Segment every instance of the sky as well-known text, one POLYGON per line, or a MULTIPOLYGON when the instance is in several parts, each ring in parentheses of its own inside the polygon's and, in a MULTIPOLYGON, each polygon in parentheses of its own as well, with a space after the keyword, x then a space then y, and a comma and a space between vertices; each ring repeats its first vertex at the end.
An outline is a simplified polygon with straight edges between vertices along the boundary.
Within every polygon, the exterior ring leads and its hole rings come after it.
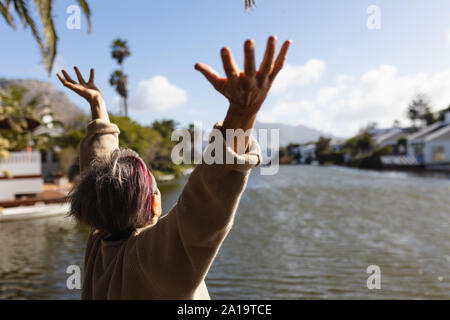
POLYGON ((129 116, 144 125, 163 118, 174 119, 184 126, 195 121, 202 121, 206 129, 225 117, 228 103, 194 68, 196 62, 205 62, 224 75, 219 52, 221 47, 229 45, 241 69, 243 64, 243 44, 246 39, 255 39, 257 64, 262 59, 267 37, 277 35, 279 43, 289 38, 293 41, 284 70, 279 75, 258 117, 260 121, 305 125, 339 137, 349 137, 369 123, 377 122, 380 127, 389 127, 398 119, 405 126, 410 124, 406 117, 406 110, 410 101, 419 93, 429 95, 433 111, 450 105, 450 2, 446 0, 427 1, 423 0, 348 0, 344 1, 324 0, 311 1, 297 0, 258 0, 256 9, 245 11, 243 0, 198 0, 146 1, 90 0, 92 25, 92 33, 88 35, 86 19, 82 16, 80 29, 70 29, 65 25, 70 14, 65 11, 77 1, 57 0, 54 9, 55 25, 59 39, 57 56, 52 74, 48 76, 44 69, 38 47, 29 29, 18 28, 15 32, 0 18, 0 37, 3 41, 0 53, 0 77, 16 79, 36 79, 50 82, 66 93, 72 101, 89 113, 88 104, 62 86, 54 74, 62 68, 72 73, 74 64, 86 75, 92 66, 96 71, 96 84, 101 89, 110 112, 118 112, 121 101, 115 91, 109 84, 109 74, 118 67, 110 54, 110 43, 118 37, 128 40, 132 55, 123 63, 129 82, 129 116))

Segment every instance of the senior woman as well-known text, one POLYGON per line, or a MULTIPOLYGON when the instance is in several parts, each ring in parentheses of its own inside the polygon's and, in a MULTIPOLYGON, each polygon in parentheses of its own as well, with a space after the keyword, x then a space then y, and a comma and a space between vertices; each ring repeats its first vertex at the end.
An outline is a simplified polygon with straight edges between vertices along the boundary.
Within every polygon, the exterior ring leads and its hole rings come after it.
MULTIPOLYGON (((118 149, 119 128, 110 122, 102 95, 94 83, 94 71, 91 70, 89 81, 84 80, 79 70, 75 67, 78 84, 62 69, 63 76, 57 75, 64 85, 86 99, 91 105, 92 120, 87 126, 87 132, 80 144, 80 157, 81 179, 70 195, 71 213, 79 222, 88 224, 91 228, 86 247, 82 294, 82 299, 210 299, 204 279, 224 239, 231 228, 236 210, 247 181, 251 168, 260 163, 260 150, 255 138, 244 135, 245 148, 241 149, 234 137, 228 141, 223 141, 223 159, 212 164, 200 163, 191 174, 177 202, 167 214, 161 218, 161 195, 152 174, 138 154, 128 149, 118 149)), ((201 72, 214 87, 229 100, 229 108, 224 120, 214 126, 224 134, 228 129, 248 131, 253 128, 257 114, 277 74, 283 67, 290 41, 284 43, 278 56, 274 61, 277 38, 273 36, 268 39, 265 55, 259 69, 255 68, 254 41, 246 40, 244 47, 244 72, 239 71, 229 48, 222 48, 221 53, 226 78, 222 78, 210 67, 201 63, 196 64, 195 69, 201 72)))

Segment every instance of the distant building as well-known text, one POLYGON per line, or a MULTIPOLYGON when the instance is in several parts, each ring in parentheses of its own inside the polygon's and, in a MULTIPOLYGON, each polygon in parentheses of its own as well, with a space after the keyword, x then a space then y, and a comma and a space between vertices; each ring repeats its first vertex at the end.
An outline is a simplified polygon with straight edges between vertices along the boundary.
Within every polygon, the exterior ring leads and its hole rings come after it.
POLYGON ((407 139, 408 136, 418 131, 418 128, 414 127, 410 127, 404 128, 396 127, 398 128, 393 128, 385 133, 379 135, 374 138, 376 146, 381 147, 389 146, 392 150, 392 155, 407 155, 407 145, 398 142, 403 138, 407 139))
POLYGON ((450 165, 450 111, 446 111, 444 121, 437 122, 432 125, 428 126, 409 136, 407 141, 408 151, 407 150, 409 156, 414 156, 418 163, 428 166, 445 165, 450 165))
POLYGON ((0 201, 12 200, 23 197, 35 196, 43 191, 43 179, 41 171, 41 154, 37 151, 30 152, 10 152, 9 156, 5 159, 0 160, 0 201))
POLYGON ((395 132, 400 128, 397 127, 393 127, 389 128, 370 128, 364 131, 366 133, 370 135, 375 139, 378 137, 395 132))
POLYGON ((330 143, 330 152, 335 153, 342 152, 344 148, 345 144, 345 140, 343 139, 337 138, 333 138, 330 143))
MULTIPOLYGON (((55 150, 49 149, 45 150, 40 150, 41 154, 42 175, 45 181, 53 181, 53 178, 58 174, 60 170, 60 166, 58 156, 55 150)), ((56 137, 61 136, 64 132, 63 127, 50 125, 51 126, 40 126, 35 129, 33 133, 35 135, 39 135, 44 134, 52 137, 56 137)), ((52 120, 51 115, 47 121, 51 122, 52 120)))
POLYGON ((302 164, 309 164, 315 161, 316 161, 315 147, 316 149, 315 143, 307 143, 309 144, 298 145, 290 147, 288 151, 290 156, 293 156, 294 160, 295 161, 302 164))

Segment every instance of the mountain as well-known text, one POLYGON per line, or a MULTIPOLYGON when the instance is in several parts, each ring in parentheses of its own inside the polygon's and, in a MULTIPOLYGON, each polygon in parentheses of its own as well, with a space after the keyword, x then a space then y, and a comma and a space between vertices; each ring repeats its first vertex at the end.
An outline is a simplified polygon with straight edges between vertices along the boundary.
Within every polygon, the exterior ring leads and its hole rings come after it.
MULTIPOLYGON (((318 140, 320 136, 334 138, 332 135, 324 133, 318 130, 302 125, 291 125, 279 123, 271 123, 261 122, 257 121, 255 125, 255 129, 279 129, 279 146, 286 146, 290 143, 304 143, 318 140)), ((270 133, 268 133, 268 138, 270 141, 270 133)))
POLYGON ((60 91, 53 86, 53 84, 47 82, 36 80, 9 80, 2 78, 0 80, 0 87, 3 88, 13 85, 21 86, 27 89, 27 90, 24 96, 24 103, 28 102, 34 98, 39 96, 39 106, 49 106, 53 115, 54 120, 58 120, 66 124, 70 124, 77 120, 84 119, 85 115, 82 109, 70 101, 64 92, 60 91))

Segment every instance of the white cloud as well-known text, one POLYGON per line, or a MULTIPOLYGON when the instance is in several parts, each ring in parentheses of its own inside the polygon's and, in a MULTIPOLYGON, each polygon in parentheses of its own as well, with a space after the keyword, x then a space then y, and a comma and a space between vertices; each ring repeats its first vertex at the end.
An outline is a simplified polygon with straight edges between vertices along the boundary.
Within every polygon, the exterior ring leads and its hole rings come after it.
POLYGON ((130 100, 130 107, 136 110, 147 111, 166 111, 177 107, 187 102, 187 94, 185 90, 170 83, 166 77, 158 75, 150 79, 140 81, 137 89, 135 95, 132 96, 130 100))
POLYGON ((285 102, 279 100, 273 107, 264 111, 264 117, 273 121, 301 123, 320 130, 332 133, 339 136, 350 136, 356 133, 359 128, 370 122, 376 121, 380 127, 391 126, 394 120, 400 120, 407 124, 406 113, 407 107, 416 94, 423 93, 430 97, 433 110, 438 110, 447 106, 450 102, 450 67, 436 73, 418 73, 406 75, 399 74, 398 69, 391 65, 382 65, 377 68, 368 71, 357 78, 352 78, 344 75, 337 78, 335 86, 329 86, 318 89, 315 102, 310 101, 305 109, 305 100, 285 102), (292 109, 298 110, 296 114, 292 109))
POLYGON ((306 114, 314 111, 314 102, 306 100, 300 101, 281 101, 275 104, 273 108, 267 111, 263 109, 260 113, 259 117, 261 121, 266 122, 273 122, 277 121, 280 117, 287 116, 291 118, 301 117, 303 113, 306 114))
POLYGON ((326 67, 326 65, 324 61, 316 59, 311 59, 304 65, 295 66, 287 64, 285 66, 280 72, 277 77, 273 84, 272 93, 282 93, 288 90, 289 88, 307 85, 320 79, 326 67))
POLYGON ((322 105, 328 103, 336 97, 342 90, 342 88, 338 87, 323 87, 318 90, 317 95, 317 102, 322 105))

